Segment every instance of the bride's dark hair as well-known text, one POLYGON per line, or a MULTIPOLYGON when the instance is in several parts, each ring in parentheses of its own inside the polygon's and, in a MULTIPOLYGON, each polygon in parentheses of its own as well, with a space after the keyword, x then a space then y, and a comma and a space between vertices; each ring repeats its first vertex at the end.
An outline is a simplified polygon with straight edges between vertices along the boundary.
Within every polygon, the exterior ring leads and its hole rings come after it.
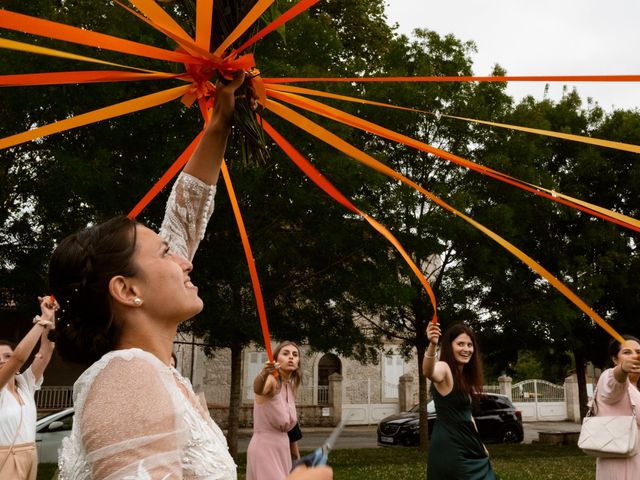
POLYGON ((91 364, 115 347, 120 333, 118 323, 114 320, 109 289, 109 281, 116 275, 131 276, 136 274, 136 267, 132 259, 136 241, 136 222, 124 216, 117 216, 103 223, 87 228, 68 236, 61 241, 53 253, 49 266, 49 281, 50 289, 61 307, 58 323, 56 327, 56 349, 65 360, 83 364, 91 364))

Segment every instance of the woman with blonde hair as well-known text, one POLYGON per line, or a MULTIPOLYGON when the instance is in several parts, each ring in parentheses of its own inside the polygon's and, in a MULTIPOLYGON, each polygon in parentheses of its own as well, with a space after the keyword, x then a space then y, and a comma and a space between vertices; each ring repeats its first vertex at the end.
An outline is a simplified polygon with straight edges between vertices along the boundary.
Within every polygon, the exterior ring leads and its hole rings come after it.
POLYGON ((256 397, 254 403, 254 420, 253 435, 247 451, 247 480, 282 480, 292 468, 292 453, 288 433, 297 424, 297 415, 295 403, 295 395, 301 382, 300 365, 300 349, 294 342, 284 341, 274 351, 274 362, 266 362, 264 368, 254 379, 253 387, 256 397))

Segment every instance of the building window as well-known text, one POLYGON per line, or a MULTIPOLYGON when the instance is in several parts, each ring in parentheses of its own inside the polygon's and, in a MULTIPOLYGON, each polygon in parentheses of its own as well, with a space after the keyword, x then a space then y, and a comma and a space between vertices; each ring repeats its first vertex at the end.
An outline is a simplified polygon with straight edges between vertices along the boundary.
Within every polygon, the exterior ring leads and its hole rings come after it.
POLYGON ((255 394, 253 390, 253 381, 263 368, 265 363, 267 360, 267 356, 266 352, 249 352, 246 359, 245 380, 244 384, 245 386, 245 390, 244 399, 252 401, 255 399, 255 394))

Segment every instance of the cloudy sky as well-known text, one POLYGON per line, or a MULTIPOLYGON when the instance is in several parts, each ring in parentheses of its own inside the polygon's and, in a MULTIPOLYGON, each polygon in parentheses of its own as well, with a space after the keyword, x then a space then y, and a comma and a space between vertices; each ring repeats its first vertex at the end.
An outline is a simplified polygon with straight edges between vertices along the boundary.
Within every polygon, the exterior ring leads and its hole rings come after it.
MULTIPOLYGON (((511 75, 571 75, 640 74, 640 0, 387 0, 387 16, 391 24, 398 22, 399 32, 409 34, 415 28, 426 28, 442 34, 450 33, 462 40, 474 40, 479 51, 473 57, 475 75, 489 75, 494 63, 499 63, 511 75)), ((640 108, 640 83, 583 83, 574 84, 582 98, 591 97, 607 110, 614 108, 640 108)), ((509 93, 517 98, 530 94, 537 98, 543 98, 544 82, 532 83, 517 82, 509 85, 509 93)), ((549 97, 556 99, 562 95, 562 84, 554 83, 550 85, 549 97)))

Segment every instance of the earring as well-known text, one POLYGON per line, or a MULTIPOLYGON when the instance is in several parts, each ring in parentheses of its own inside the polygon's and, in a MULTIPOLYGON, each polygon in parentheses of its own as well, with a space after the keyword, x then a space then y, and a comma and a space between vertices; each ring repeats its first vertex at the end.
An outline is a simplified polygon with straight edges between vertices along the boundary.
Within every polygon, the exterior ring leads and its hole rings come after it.
POLYGON ((141 306, 143 302, 141 298, 137 297, 136 297, 133 302, 136 307, 137 307, 141 306))

